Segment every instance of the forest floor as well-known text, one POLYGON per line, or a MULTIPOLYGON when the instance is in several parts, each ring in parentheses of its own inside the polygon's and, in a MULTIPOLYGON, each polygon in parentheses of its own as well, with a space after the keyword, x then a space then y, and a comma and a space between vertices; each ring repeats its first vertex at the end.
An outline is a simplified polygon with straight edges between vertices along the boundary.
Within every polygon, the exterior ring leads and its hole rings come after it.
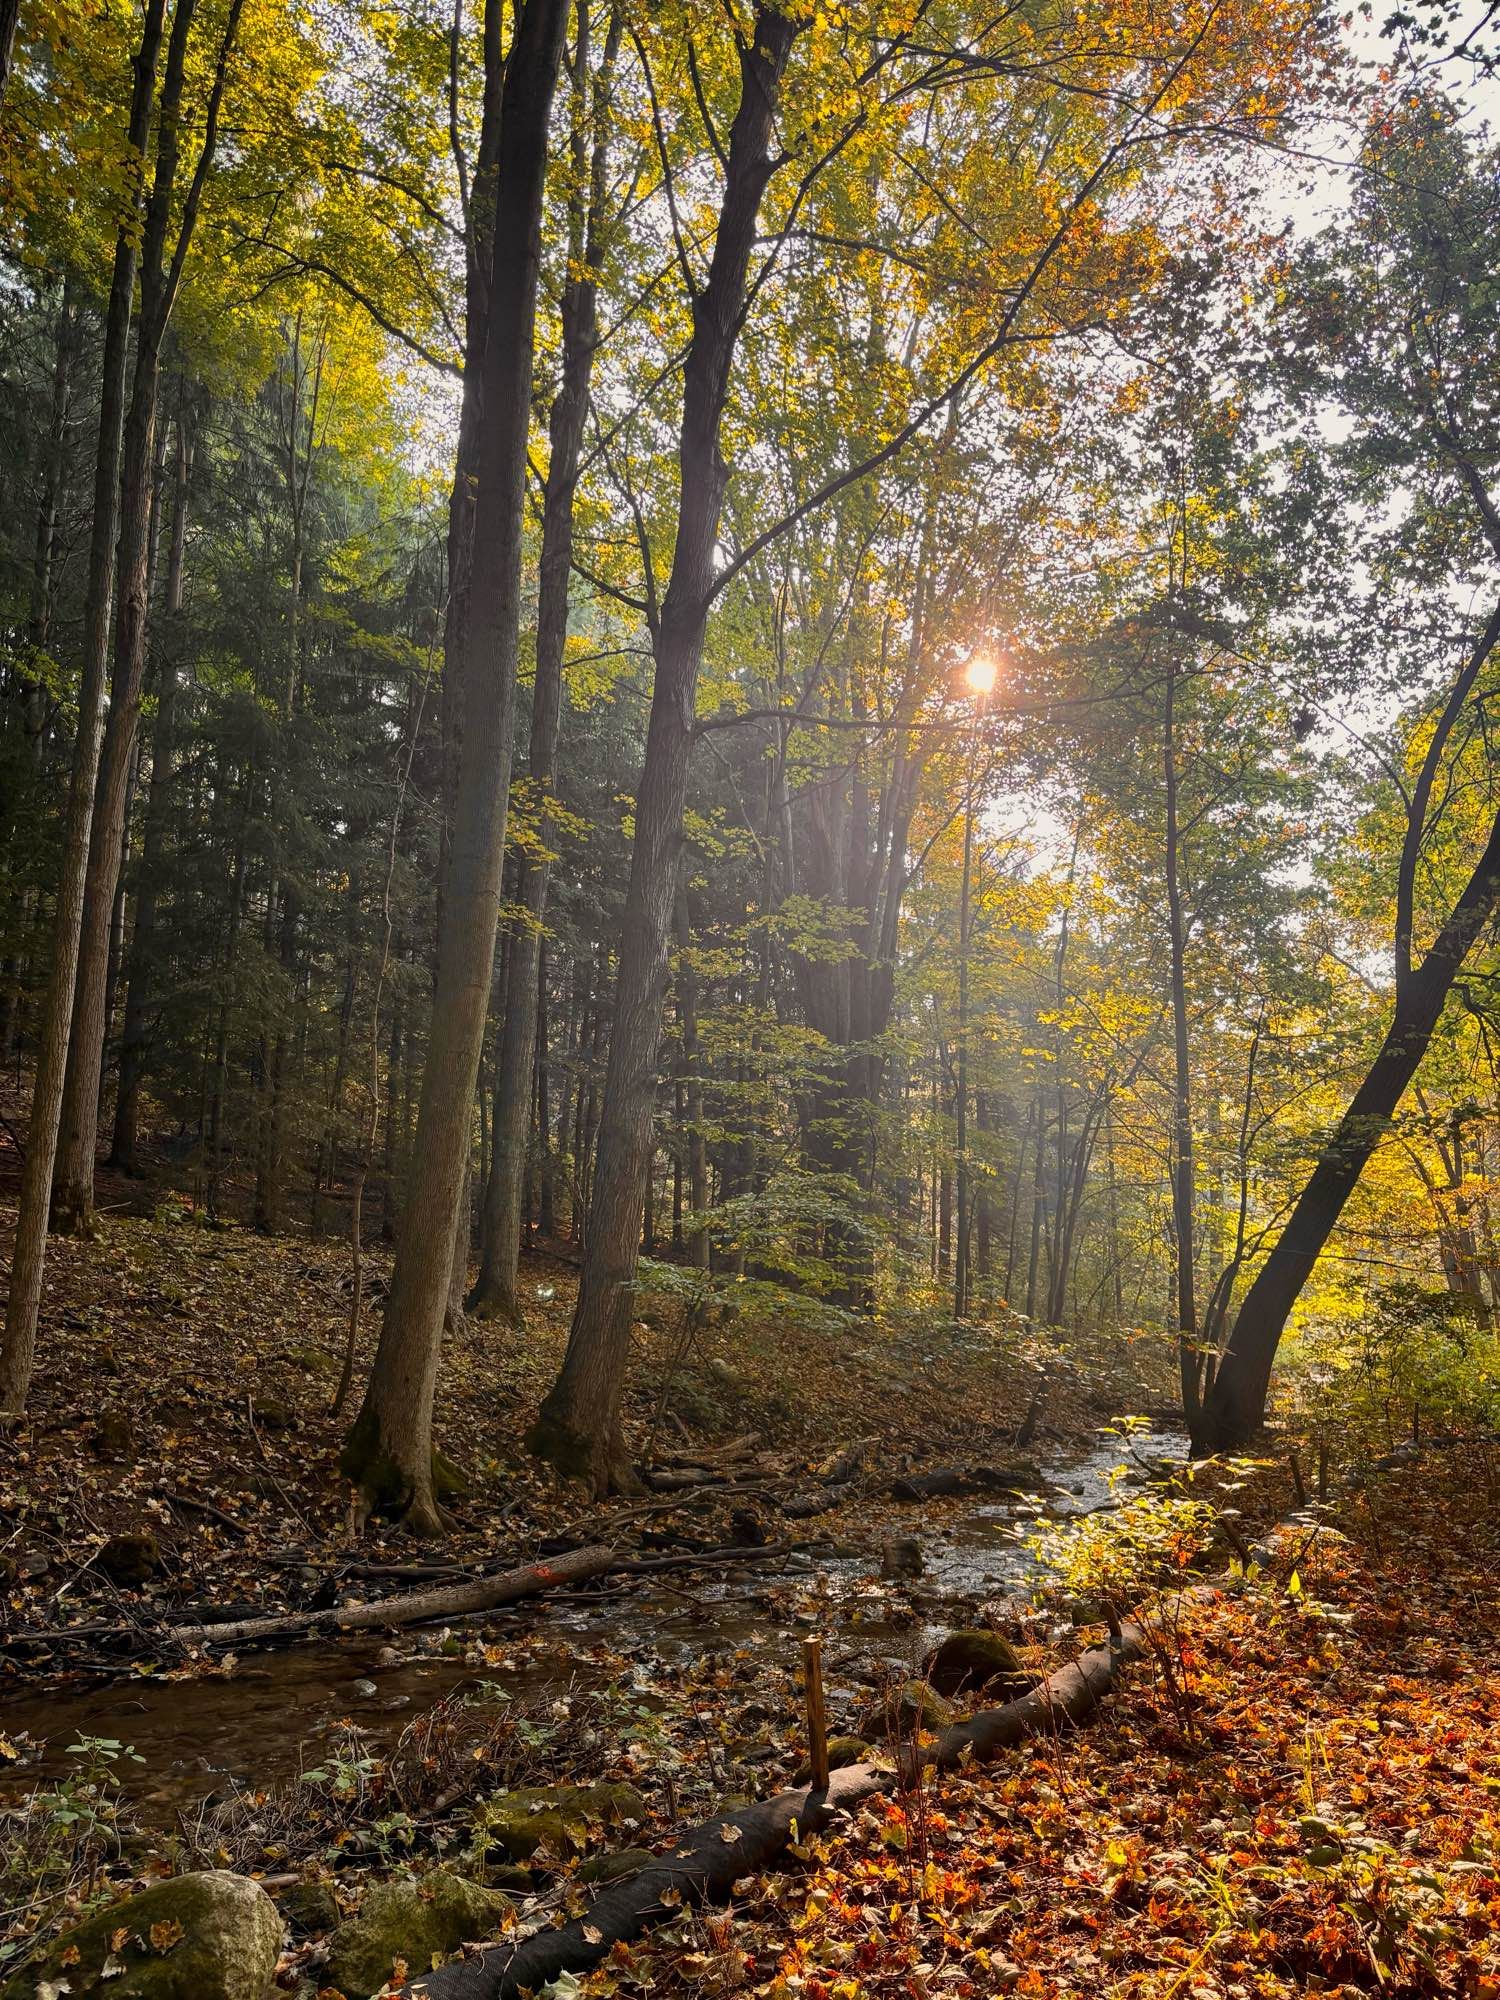
MULTIPOLYGON (((36 1384, 26 1426, 13 1436, 0 1470, 0 1631, 35 1630, 234 1606, 242 1616, 328 1601, 359 1566, 410 1567, 424 1555, 408 1536, 375 1520, 356 1540, 337 1457, 375 1341, 390 1259, 368 1252, 354 1392, 346 1409, 333 1413, 351 1300, 348 1245, 310 1234, 267 1239, 242 1229, 195 1226, 183 1205, 167 1198, 150 1218, 107 1217, 95 1242, 54 1239, 49 1248, 36 1384), (152 1574, 111 1580, 116 1538, 147 1535, 155 1546, 152 1574)), ((641 1461, 724 1454, 723 1492, 681 1496, 703 1544, 845 1533, 841 1510, 819 1506, 815 1526, 798 1529, 782 1518, 777 1502, 813 1495, 841 1459, 858 1458, 860 1495, 905 1469, 1011 1460, 1091 1435, 1106 1418, 1166 1396, 1146 1354, 1051 1353, 1027 1451, 1014 1444, 1041 1380, 1037 1357, 993 1330, 884 1318, 870 1340, 811 1335, 805 1325, 743 1321, 684 1337, 680 1308, 645 1294, 636 1333, 625 1425, 641 1461)), ((525 1334, 471 1317, 446 1343, 438 1395, 440 1444, 467 1479, 440 1560, 493 1566, 600 1537, 613 1522, 634 1514, 633 1540, 673 1531, 628 1503, 599 1512, 529 1458, 520 1441, 560 1363, 577 1280, 571 1263, 533 1254, 522 1262, 529 1317, 525 1334)), ((32 1651, 28 1664, 55 1673, 66 1660, 32 1651)))
MULTIPOLYGON (((526 1336, 472 1322, 449 1344, 441 1399, 443 1444, 471 1476, 452 1543, 430 1552, 376 1525, 353 1543, 330 1403, 348 1314, 347 1251, 338 1242, 200 1229, 165 1207, 152 1219, 110 1217, 98 1242, 52 1246, 36 1410, 0 1465, 4 1648, 0 1655, 0 1961, 95 1899, 185 1868, 233 1867, 269 1883, 293 1926, 279 1983, 306 1996, 338 1993, 328 1934, 395 1876, 440 1865, 511 1888, 523 1928, 582 1908, 580 1873, 602 1848, 660 1849, 682 1825, 792 1783, 805 1751, 797 1673, 802 1633, 827 1634, 832 1729, 879 1736, 913 1649, 946 1627, 1013 1620, 1016 1606, 877 1572, 882 1538, 940 1541, 972 1500, 891 1501, 899 1471, 1011 1459, 1039 1370, 1023 1341, 893 1319, 861 1347, 770 1324, 714 1330, 686 1352, 671 1311, 646 1308, 627 1423, 641 1457, 712 1462, 715 1445, 765 1462, 741 1487, 589 1509, 536 1473, 518 1443, 565 1340, 573 1274, 558 1258, 522 1266, 536 1302, 526 1336), (227 1660, 152 1643, 183 1605, 267 1609, 408 1587, 376 1571, 426 1558, 490 1567, 604 1535, 638 1551, 679 1550, 689 1567, 441 1632, 227 1660), (518 1867, 492 1819, 499 1787, 631 1786, 518 1867), (269 1768, 164 1780, 161 1746, 203 1718, 223 1737, 252 1708, 269 1768), (336 1707, 287 1767, 300 1675, 332 1673, 336 1707), (111 1537, 146 1530, 157 1544, 152 1575, 111 1583, 99 1563, 111 1537), (814 1551, 729 1571, 712 1551, 755 1532, 814 1551), (856 1445, 862 1471, 830 1513, 787 1519, 786 1498, 819 1493, 856 1445), (123 1653, 35 1635, 110 1620, 137 1628, 123 1653)), ((1500 1997, 1500 1489, 1486 1446, 1414 1452, 1354 1485, 1336 1463, 1329 1506, 1271 1531, 1296 1505, 1284 1456, 1232 1478, 1244 1537, 1267 1531, 1273 1552, 1250 1585, 1189 1602, 1088 1728, 873 1801, 736 1889, 729 1907, 681 1914, 557 1994, 676 2000, 935 2000, 1014 1992, 1044 2000, 1228 2000, 1318 1992, 1500 1997)), ((1161 1398, 1144 1356, 1054 1353, 1031 1455, 1065 1465, 1108 1420, 1161 1398)), ((1051 1672, 1099 1634, 1053 1607, 1010 1627, 1029 1673, 1051 1672)), ((384 1261, 375 1256, 361 1358, 373 1340, 384 1261)))

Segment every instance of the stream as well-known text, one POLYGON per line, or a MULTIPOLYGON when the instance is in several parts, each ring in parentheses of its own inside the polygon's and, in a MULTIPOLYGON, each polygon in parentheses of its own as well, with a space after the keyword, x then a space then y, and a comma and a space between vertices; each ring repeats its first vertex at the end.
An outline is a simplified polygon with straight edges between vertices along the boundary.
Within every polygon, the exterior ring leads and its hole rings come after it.
POLYGON ((963 1605, 1017 1591, 1034 1571, 1025 1539, 1038 1515, 1064 1520, 1111 1504, 1113 1471, 1123 1462, 1164 1465, 1185 1457, 1186 1439, 1162 1429, 1135 1435, 1129 1448, 1118 1435, 1044 1465, 1048 1487, 1029 1501, 1012 1496, 891 1505, 885 1532, 919 1539, 926 1568, 908 1592, 917 1617, 890 1618, 887 1588, 876 1585, 878 1548, 795 1555, 765 1571, 741 1564, 718 1573, 683 1572, 684 1588, 656 1582, 622 1597, 536 1599, 484 1619, 485 1663, 464 1659, 480 1636, 462 1625, 444 1646, 444 1633, 413 1629, 395 1635, 400 1663, 390 1663, 391 1640, 377 1632, 244 1654, 232 1674, 182 1680, 113 1677, 89 1686, 70 1682, 0 1696, 0 1732, 43 1746, 5 1773, 9 1794, 70 1766, 68 1746, 86 1735, 118 1740, 144 1759, 137 1794, 147 1808, 168 1811, 202 1797, 229 1778, 267 1786, 317 1762, 324 1740, 354 1723, 367 1750, 379 1751, 426 1709, 482 1679, 516 1700, 600 1686, 622 1674, 621 1659, 653 1655, 666 1671, 750 1644, 787 1643, 816 1620, 768 1597, 790 1584, 858 1618, 837 1627, 835 1653, 848 1658, 852 1640, 871 1660, 914 1664, 963 1605))

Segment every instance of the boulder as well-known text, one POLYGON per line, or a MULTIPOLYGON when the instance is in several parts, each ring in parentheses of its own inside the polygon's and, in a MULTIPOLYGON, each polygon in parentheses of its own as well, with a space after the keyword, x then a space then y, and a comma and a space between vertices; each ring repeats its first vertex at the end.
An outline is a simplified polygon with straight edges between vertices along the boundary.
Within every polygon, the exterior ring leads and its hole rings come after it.
POLYGON ((128 1413, 117 1405, 103 1409, 98 1422, 95 1439, 95 1452, 102 1460, 117 1461, 132 1459, 136 1453, 133 1427, 128 1413))
POLYGON ((857 1733, 861 1738, 880 1739, 892 1733, 907 1737, 921 1731, 937 1731, 950 1725, 955 1718, 955 1710, 926 1680, 911 1679, 889 1695, 871 1703, 858 1720, 857 1733))
POLYGON ((292 1932, 300 1937, 324 1936, 338 1928, 342 1914, 331 1883, 308 1879, 291 1885, 282 1891, 278 1899, 284 1916, 292 1932))
POLYGON ((111 1582, 126 1587, 138 1586, 149 1580, 161 1567, 160 1551, 155 1536, 146 1529, 121 1534, 110 1538, 97 1553, 94 1566, 111 1582))
MULTIPOLYGON (((830 1771, 865 1762, 886 1763, 883 1753, 879 1753, 864 1738, 854 1735, 842 1735, 830 1738, 827 1745, 830 1771)), ((793 1787, 809 1783, 813 1777, 811 1763, 804 1763, 794 1774, 791 1781, 793 1787)))
POLYGON ((282 1919, 269 1895, 251 1879, 222 1870, 174 1877, 100 1911, 56 1939, 46 1954, 0 1988, 0 2000, 36 2000, 37 1994, 66 1994, 69 2000, 264 2000, 279 1958, 283 1935, 282 1919))
POLYGON ((1006 1697, 1030 1689, 1035 1677, 1026 1674, 1012 1645, 997 1633, 985 1630, 960 1630, 949 1633, 925 1662, 928 1679, 940 1694, 950 1697, 975 1690, 1004 1690, 1006 1697))
POLYGON ((494 1937, 514 1907, 510 1898, 440 1867, 417 1879, 379 1885, 368 1893, 358 1917, 338 1927, 331 1940, 323 1984, 353 2000, 366 2000, 389 1981, 397 1961, 404 1961, 410 1974, 425 1973, 457 1951, 463 1943, 494 1937))
POLYGON ((558 1861, 598 1844, 598 1836, 608 1827, 645 1818, 647 1809, 639 1792, 627 1784, 603 1783, 586 1787, 524 1787, 495 1794, 476 1807, 473 1817, 476 1847, 514 1862, 527 1862, 540 1850, 558 1861))
POLYGON ((882 1544, 881 1577, 890 1580, 920 1576, 924 1572, 925 1562, 920 1545, 914 1538, 899 1538, 882 1544))

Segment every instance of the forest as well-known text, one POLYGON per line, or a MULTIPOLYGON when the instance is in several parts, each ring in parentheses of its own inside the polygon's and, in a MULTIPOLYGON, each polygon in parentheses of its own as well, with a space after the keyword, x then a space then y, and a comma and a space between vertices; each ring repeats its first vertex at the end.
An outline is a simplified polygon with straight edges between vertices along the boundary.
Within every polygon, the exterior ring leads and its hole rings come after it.
POLYGON ((586 2000, 1245 2000, 1309 1993, 1500 1998, 1500 148, 1490 129, 1500 37, 1480 0, 1000 0, 0 0, 0 1999, 586 2000))

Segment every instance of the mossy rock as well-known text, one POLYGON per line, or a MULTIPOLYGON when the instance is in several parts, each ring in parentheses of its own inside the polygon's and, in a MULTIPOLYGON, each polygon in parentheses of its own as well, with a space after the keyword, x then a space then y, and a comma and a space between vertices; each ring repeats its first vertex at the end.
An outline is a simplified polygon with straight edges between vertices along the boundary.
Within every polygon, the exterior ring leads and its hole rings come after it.
POLYGON ((641 1795, 629 1784, 605 1783, 587 1787, 525 1787, 496 1794, 476 1807, 473 1816, 476 1849, 496 1851, 512 1862, 526 1862, 541 1850, 560 1860, 597 1844, 600 1832, 623 1821, 642 1821, 647 1811, 641 1795))
POLYGON ((111 1582, 124 1587, 138 1586, 149 1580, 161 1567, 161 1553, 155 1537, 149 1530, 138 1530, 117 1535, 106 1541, 95 1557, 94 1567, 111 1582))
MULTIPOLYGON (((857 1735, 843 1735, 830 1738, 827 1745, 830 1771, 865 1762, 885 1765, 888 1761, 882 1753, 878 1753, 868 1741, 857 1735)), ((810 1783, 812 1776, 811 1762, 805 1762, 794 1774, 791 1782, 795 1787, 810 1783)))
POLYGON ((41 1993, 68 1994, 68 2000, 264 2000, 279 1958, 283 1935, 282 1918, 268 1894, 251 1879, 222 1870, 175 1877, 100 1911, 55 1940, 48 1953, 0 1988, 0 2000, 36 2000, 41 1993))
POLYGON ((436 1869, 417 1879, 380 1885, 368 1892, 359 1916, 340 1926, 330 1943, 324 1984, 353 2000, 366 2000, 390 1980, 396 1961, 405 1961, 410 1974, 425 1973, 457 1951, 463 1943, 493 1937, 513 1907, 511 1899, 445 1869, 436 1869))
POLYGON ((650 1850, 640 1847, 628 1847, 623 1849, 609 1850, 585 1860, 579 1867, 577 1878, 580 1883, 593 1884, 608 1884, 635 1874, 652 1863, 656 1857, 650 1850))
POLYGON ((134 1458, 136 1449, 133 1426, 128 1412, 117 1406, 111 1406, 102 1411, 98 1423, 95 1440, 95 1451, 100 1458, 109 1461, 120 1461, 134 1458))
POLYGON ((302 1937, 327 1935, 338 1927, 342 1914, 332 1885, 326 1881, 304 1880, 287 1887, 279 1896, 280 1907, 292 1931, 302 1937))
POLYGON ((1001 1691, 1007 1696, 1028 1690, 1035 1678, 1026 1673, 1014 1648, 1003 1636, 990 1630, 969 1629, 950 1632, 926 1661, 926 1674, 932 1686, 946 1698, 977 1690, 1001 1691))
POLYGON ((887 1699, 883 1697, 870 1704, 858 1721, 857 1730, 861 1738, 882 1739, 894 1731, 906 1737, 920 1731, 936 1732, 949 1726, 955 1720, 955 1709, 926 1680, 914 1679, 907 1681, 887 1699))

